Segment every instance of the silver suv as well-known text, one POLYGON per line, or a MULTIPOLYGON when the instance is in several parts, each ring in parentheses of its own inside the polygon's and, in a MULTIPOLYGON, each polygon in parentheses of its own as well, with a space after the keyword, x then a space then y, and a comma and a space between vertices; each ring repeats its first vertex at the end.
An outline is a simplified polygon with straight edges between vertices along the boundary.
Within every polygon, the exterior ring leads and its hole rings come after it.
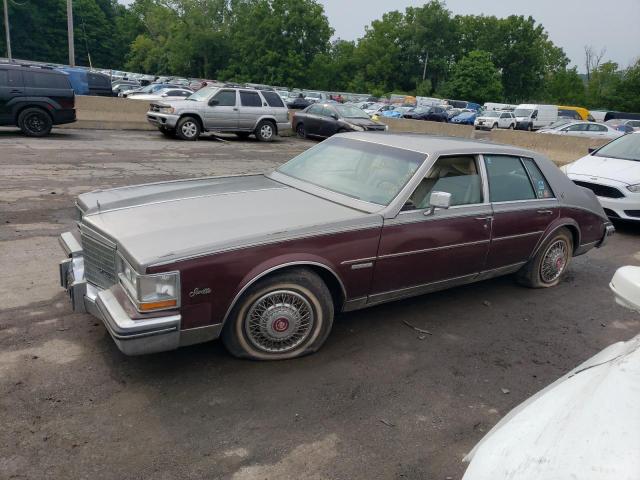
POLYGON ((234 133, 242 139, 254 134, 258 140, 267 142, 272 140, 278 134, 291 129, 288 110, 278 93, 273 91, 231 87, 204 87, 183 100, 173 100, 151 103, 146 119, 166 136, 171 137, 176 136, 184 140, 196 140, 202 132, 210 131, 234 133))

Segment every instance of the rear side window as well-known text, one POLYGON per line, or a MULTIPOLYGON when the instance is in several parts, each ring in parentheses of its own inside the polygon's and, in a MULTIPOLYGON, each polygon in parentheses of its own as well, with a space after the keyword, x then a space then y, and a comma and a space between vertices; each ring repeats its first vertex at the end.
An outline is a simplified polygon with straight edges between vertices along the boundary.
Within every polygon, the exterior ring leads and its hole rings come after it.
POLYGON ((605 132, 607 131, 607 128, 601 125, 593 124, 589 124, 588 126, 588 130, 590 131, 605 132))
POLYGON ((537 198, 540 199, 554 198, 554 194, 541 171, 533 159, 523 158, 522 160, 534 186, 535 193, 537 198))
POLYGON ((262 107, 262 100, 257 92, 245 91, 240 91, 241 105, 251 107, 262 107))
POLYGON ((261 91, 262 95, 265 99, 269 106, 274 107, 285 107, 285 106, 280 96, 276 92, 268 91, 261 91))
POLYGON ((110 78, 105 75, 96 74, 92 73, 88 73, 88 79, 89 83, 93 86, 101 87, 105 88, 110 87, 110 78))
POLYGON ((24 79, 25 87, 32 88, 55 89, 71 89, 67 76, 63 74, 25 71, 24 74, 24 79))
POLYGON ((534 200, 536 197, 528 175, 519 157, 491 155, 484 155, 489 181, 491 202, 504 202, 524 200, 534 200))

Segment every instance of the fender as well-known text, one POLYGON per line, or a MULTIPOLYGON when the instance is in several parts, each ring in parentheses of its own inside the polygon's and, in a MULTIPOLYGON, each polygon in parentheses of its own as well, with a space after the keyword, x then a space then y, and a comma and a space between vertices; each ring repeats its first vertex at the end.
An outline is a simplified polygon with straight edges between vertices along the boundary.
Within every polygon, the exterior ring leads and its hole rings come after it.
POLYGON ((7 106, 11 109, 13 119, 11 120, 16 121, 19 114, 24 108, 35 107, 40 107, 49 113, 53 110, 59 110, 63 107, 57 102, 50 98, 34 96, 29 96, 27 97, 16 97, 7 102, 7 106))
POLYGON ((319 267, 325 270, 332 275, 340 286, 343 300, 347 301, 347 293, 343 281, 337 273, 335 268, 328 262, 320 257, 313 255, 306 255, 302 256, 294 254, 290 254, 270 259, 255 267, 244 277, 239 286, 240 287, 227 309, 223 318, 222 324, 225 324, 231 312, 243 294, 253 285, 262 278, 270 274, 289 267, 296 266, 308 266, 319 267))
POLYGON ((578 223, 572 218, 561 217, 556 219, 550 224, 545 232, 541 237, 529 258, 529 260, 535 257, 542 246, 555 232, 564 227, 573 227, 577 233, 577 240, 574 246, 574 253, 580 245, 581 233, 578 223))

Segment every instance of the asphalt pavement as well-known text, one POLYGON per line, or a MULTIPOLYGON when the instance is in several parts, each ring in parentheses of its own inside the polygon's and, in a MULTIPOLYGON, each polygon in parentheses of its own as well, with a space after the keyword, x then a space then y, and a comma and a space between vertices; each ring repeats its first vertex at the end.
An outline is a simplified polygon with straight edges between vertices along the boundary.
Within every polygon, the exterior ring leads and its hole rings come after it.
POLYGON ((315 143, 290 137, 267 144, 251 140, 208 137, 196 142, 171 141, 154 132, 71 130, 57 130, 48 138, 28 139, 9 129, 0 129, 0 261, 0 426, 0 478, 31 479, 328 479, 460 479, 464 471, 463 456, 510 409, 604 347, 616 341, 629 339, 640 331, 640 316, 615 305, 607 284, 618 266, 640 263, 640 226, 617 224, 618 231, 607 246, 574 260, 564 281, 553 289, 533 290, 519 287, 510 276, 339 316, 324 348, 314 355, 297 360, 269 363, 236 360, 217 342, 144 357, 127 357, 121 354, 99 321, 87 315, 72 313, 64 292, 59 287, 57 264, 63 258, 56 236, 75 226, 74 196, 93 189, 188 177, 267 172, 315 143), (407 324, 432 332, 425 336, 407 324))

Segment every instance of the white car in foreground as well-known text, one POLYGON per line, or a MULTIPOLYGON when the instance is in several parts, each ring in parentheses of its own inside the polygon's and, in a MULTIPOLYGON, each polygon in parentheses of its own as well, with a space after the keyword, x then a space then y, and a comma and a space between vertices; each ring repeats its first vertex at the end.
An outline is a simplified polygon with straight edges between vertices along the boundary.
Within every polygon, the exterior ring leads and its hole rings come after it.
POLYGON ((515 129, 516 123, 516 119, 512 112, 496 111, 486 111, 476 117, 474 124, 474 129, 494 129, 498 128, 509 129, 515 129))
POLYGON ((640 133, 634 133, 625 135, 590 153, 586 156, 560 168, 575 184, 591 189, 597 196, 607 215, 611 218, 640 221, 640 133))
MULTIPOLYGON (((475 447, 464 460, 471 461, 462 480, 639 480, 640 473, 640 334, 628 341, 613 344, 527 400, 507 414, 475 447)), ((619 304, 640 312, 640 267, 626 267, 619 268, 612 280, 611 287, 619 304)))
POLYGON ((604 138, 615 139, 625 134, 625 132, 616 129, 607 124, 583 121, 574 121, 552 128, 548 128, 542 129, 537 132, 539 134, 546 134, 563 135, 592 138, 604 138))

